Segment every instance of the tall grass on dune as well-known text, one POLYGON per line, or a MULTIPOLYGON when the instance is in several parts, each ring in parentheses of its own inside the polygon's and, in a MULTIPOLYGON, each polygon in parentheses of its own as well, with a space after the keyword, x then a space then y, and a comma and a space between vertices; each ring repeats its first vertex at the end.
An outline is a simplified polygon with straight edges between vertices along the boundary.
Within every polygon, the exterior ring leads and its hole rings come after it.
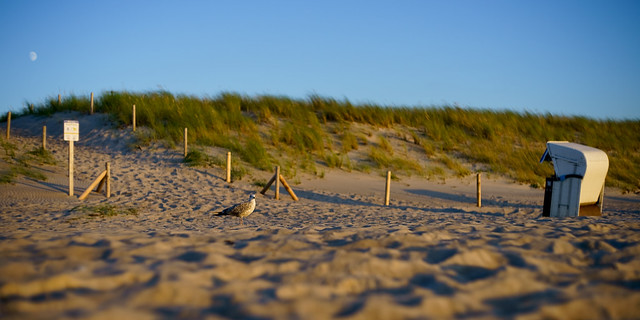
MULTIPOLYGON (((97 98, 94 108, 96 112, 108 113, 122 126, 131 125, 132 104, 136 105, 137 125, 150 127, 157 139, 164 139, 179 145, 185 127, 189 128, 189 139, 197 144, 223 147, 239 154, 244 161, 257 168, 270 170, 273 164, 285 161, 316 170, 313 162, 324 162, 336 167, 350 158, 335 156, 334 139, 343 155, 358 149, 360 142, 367 143, 349 124, 360 124, 373 129, 404 127, 412 141, 423 149, 424 157, 441 163, 455 175, 463 176, 469 173, 467 163, 492 173, 506 176, 523 183, 542 186, 544 177, 554 172, 550 165, 537 163, 548 140, 565 140, 585 144, 604 150, 609 155, 610 163, 607 185, 630 191, 640 191, 640 120, 600 120, 578 117, 472 109, 449 106, 435 107, 387 107, 370 104, 355 105, 348 101, 313 95, 303 99, 266 95, 250 96, 227 92, 211 97, 199 97, 173 94, 165 91, 142 92, 110 91, 102 94, 97 98), (337 133, 331 130, 337 125, 344 129, 337 133)), ((87 113, 89 109, 89 97, 69 96, 58 103, 57 96, 31 108, 26 108, 15 116, 30 114, 48 115, 55 112, 73 110, 87 113)), ((407 163, 393 162, 400 157, 387 155, 383 150, 389 148, 385 142, 379 142, 369 147, 369 159, 378 167, 399 167, 403 170, 417 172, 424 169, 427 176, 442 176, 442 169, 434 170, 407 163)))

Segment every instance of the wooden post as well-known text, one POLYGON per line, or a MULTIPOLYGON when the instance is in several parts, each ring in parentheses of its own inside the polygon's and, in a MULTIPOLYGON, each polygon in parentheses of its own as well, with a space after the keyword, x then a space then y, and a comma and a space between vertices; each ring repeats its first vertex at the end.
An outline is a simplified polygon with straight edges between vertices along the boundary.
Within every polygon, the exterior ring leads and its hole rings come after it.
POLYGON ((29 109, 32 114, 34 111, 34 105, 32 104, 30 104, 29 109))
POLYGON ((132 113, 132 118, 133 132, 137 131, 136 130, 136 107, 134 103, 132 113))
POLYGON ((280 181, 283 185, 294 201, 298 201, 298 197, 297 197, 292 189, 286 181, 282 175, 280 175, 279 179, 280 181))
POLYGON ((94 94, 95 93, 91 92, 90 99, 90 114, 92 115, 94 111, 94 94))
POLYGON ((73 196, 74 192, 74 183, 73 179, 74 163, 74 141, 70 140, 69 143, 69 192, 69 196, 73 196))
MULTIPOLYGON (((97 187, 96 190, 97 193, 101 192, 102 188, 105 184, 105 179, 107 172, 106 170, 98 177, 101 178, 97 187)), ((93 186, 89 187, 92 188, 93 186)))
POLYGON ((226 175, 226 181, 227 183, 231 183, 231 152, 228 152, 227 154, 227 158, 226 175))
POLYGON ((61 104, 61 94, 58 94, 58 106, 62 105, 61 104))
POLYGON ((106 197, 109 198, 110 198, 110 194, 111 190, 110 185, 110 176, 111 178, 110 169, 110 163, 108 162, 107 161, 105 166, 106 168, 106 175, 105 180, 106 178, 106 197))
POLYGON ((42 146, 43 150, 46 150, 46 126, 47 125, 43 126, 42 135, 42 146))
POLYGON ((106 197, 110 199, 110 163, 106 162, 105 166, 105 170, 99 175, 81 195, 78 200, 84 200, 90 194, 93 189, 97 186, 96 192, 99 193, 103 185, 106 184, 106 197))
POLYGON ((481 207, 481 173, 477 173, 477 207, 481 207))
POLYGON ((188 152, 188 130, 185 126, 184 131, 184 156, 186 159, 188 152))
POLYGON ((280 167, 278 166, 276 166, 275 171, 276 169, 275 178, 275 199, 279 201, 280 178, 279 180, 280 174, 280 167))
POLYGON ((390 189, 391 175, 391 171, 387 171, 386 185, 385 190, 385 206, 387 206, 389 205, 390 195, 390 189))
POLYGON ((80 200, 84 200, 90 194, 94 187, 95 188, 97 184, 98 186, 98 191, 101 187, 107 172, 103 171, 90 185, 79 197, 78 199, 80 200))
POLYGON ((279 166, 276 166, 275 170, 276 172, 273 176, 267 183, 264 188, 259 192, 264 195, 269 188, 275 181, 276 185, 275 187, 276 187, 275 191, 276 191, 275 199, 279 201, 279 183, 282 183, 283 185, 294 201, 298 201, 298 197, 295 194, 293 190, 286 181, 282 175, 280 175, 280 170, 279 166))
POLYGON ((260 192, 260 193, 264 195, 271 185, 275 182, 276 178, 276 177, 275 173, 274 176, 269 180, 265 186, 260 192))
POLYGON ((6 135, 6 139, 8 142, 10 138, 10 134, 11 118, 11 114, 10 110, 7 114, 7 118, 6 135))

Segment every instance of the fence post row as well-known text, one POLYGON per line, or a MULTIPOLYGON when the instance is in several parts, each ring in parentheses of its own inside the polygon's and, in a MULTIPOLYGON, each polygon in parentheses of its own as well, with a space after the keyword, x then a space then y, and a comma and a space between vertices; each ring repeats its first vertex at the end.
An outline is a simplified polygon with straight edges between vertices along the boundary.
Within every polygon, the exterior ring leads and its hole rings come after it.
MULTIPOLYGON (((279 196, 280 182, 296 202, 298 199, 294 192, 280 173, 280 167, 276 166, 274 175, 260 192, 264 195, 271 185, 275 182, 275 199, 279 201, 279 196)), ((110 198, 110 164, 108 161, 105 165, 106 169, 90 187, 89 191, 99 183, 97 191, 98 193, 104 183, 106 186, 106 197, 110 198)), ((74 153, 74 146, 73 141, 69 141, 69 195, 72 196, 74 187, 73 182, 74 165, 73 161, 74 153)), ((387 172, 385 187, 385 194, 384 205, 389 207, 390 198, 391 170, 387 172)), ((477 173, 477 207, 482 207, 481 173, 477 173)), ((226 182, 231 183, 231 152, 227 152, 226 182)), ((11 110, 7 114, 6 139, 10 140, 11 120, 11 110)), ((184 127, 184 156, 186 157, 188 153, 188 128, 184 127)), ((42 128, 42 149, 46 151, 47 129, 46 124, 42 128)), ((133 131, 136 132, 136 104, 132 105, 132 123, 133 131)), ((90 100, 90 114, 94 114, 94 93, 91 91, 90 100)), ((61 94, 58 94, 58 105, 61 105, 62 101, 61 94)), ((33 105, 30 105, 31 111, 33 111, 33 105)))

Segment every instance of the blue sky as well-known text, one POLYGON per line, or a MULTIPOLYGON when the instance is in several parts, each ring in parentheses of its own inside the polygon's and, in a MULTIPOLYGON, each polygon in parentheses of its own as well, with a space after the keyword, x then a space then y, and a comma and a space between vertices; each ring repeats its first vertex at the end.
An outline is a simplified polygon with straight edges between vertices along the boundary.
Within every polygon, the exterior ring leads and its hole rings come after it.
POLYGON ((178 94, 214 96, 223 91, 231 91, 249 95, 270 94, 302 98, 315 94, 362 103, 373 103, 392 106, 424 106, 454 104, 461 106, 584 116, 603 119, 640 119, 640 1, 513 1, 331 1, 60 1, 0 0, 0 112, 23 109, 25 101, 37 103, 60 94, 88 95, 92 91, 98 94, 110 90, 146 91, 162 89, 178 94))

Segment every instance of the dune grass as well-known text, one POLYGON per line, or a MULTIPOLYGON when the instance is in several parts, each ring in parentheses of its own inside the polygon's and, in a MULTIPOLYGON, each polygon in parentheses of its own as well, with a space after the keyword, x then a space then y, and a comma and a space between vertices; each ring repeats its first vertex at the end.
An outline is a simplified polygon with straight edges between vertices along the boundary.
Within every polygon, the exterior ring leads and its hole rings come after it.
POLYGON ((42 181, 46 181, 47 177, 39 170, 33 167, 33 163, 42 164, 55 165, 56 162, 52 154, 47 150, 40 147, 26 152, 22 154, 17 154, 18 148, 13 144, 3 139, 0 139, 0 144, 4 152, 2 159, 9 164, 8 169, 3 172, 0 172, 0 184, 11 184, 15 183, 15 179, 20 176, 23 176, 42 181))
MULTIPOLYGON (((291 163, 303 170, 318 171, 314 164, 325 162, 328 166, 343 167, 350 162, 348 154, 367 144, 367 139, 350 124, 368 125, 373 131, 399 127, 408 128, 402 140, 422 147, 424 157, 442 164, 446 169, 424 168, 410 160, 393 154, 387 137, 380 136, 365 152, 374 166, 438 177, 446 175, 445 169, 458 177, 471 173, 470 166, 479 167, 484 171, 509 177, 518 182, 539 186, 543 184, 545 176, 552 174, 553 170, 549 164, 539 164, 538 160, 548 140, 565 140, 585 144, 604 150, 609 155, 610 163, 607 185, 627 191, 640 191, 640 120, 596 120, 591 118, 461 108, 451 106, 433 107, 387 107, 368 104, 355 105, 348 101, 312 95, 305 99, 266 95, 250 96, 225 92, 213 97, 198 97, 172 94, 166 91, 136 92, 104 92, 97 98, 94 108, 96 112, 108 113, 122 126, 131 125, 132 104, 137 106, 137 125, 150 127, 154 139, 165 139, 174 145, 180 145, 184 128, 188 126, 191 143, 225 148, 239 155, 247 164, 262 170, 272 170, 275 164, 291 163)), ((17 113, 16 117, 27 114, 49 115, 55 112, 71 110, 89 112, 89 97, 66 96, 59 105, 56 97, 17 113)), ((349 167, 367 169, 368 165, 356 164, 349 167)))
MULTIPOLYGON (((114 217, 120 215, 132 215, 137 216, 139 212, 139 209, 131 207, 123 207, 113 204, 107 203, 102 204, 94 205, 83 205, 72 208, 69 212, 79 212, 83 213, 86 218, 103 218, 114 217)), ((81 217, 77 217, 67 221, 70 222, 78 219, 81 217)))

